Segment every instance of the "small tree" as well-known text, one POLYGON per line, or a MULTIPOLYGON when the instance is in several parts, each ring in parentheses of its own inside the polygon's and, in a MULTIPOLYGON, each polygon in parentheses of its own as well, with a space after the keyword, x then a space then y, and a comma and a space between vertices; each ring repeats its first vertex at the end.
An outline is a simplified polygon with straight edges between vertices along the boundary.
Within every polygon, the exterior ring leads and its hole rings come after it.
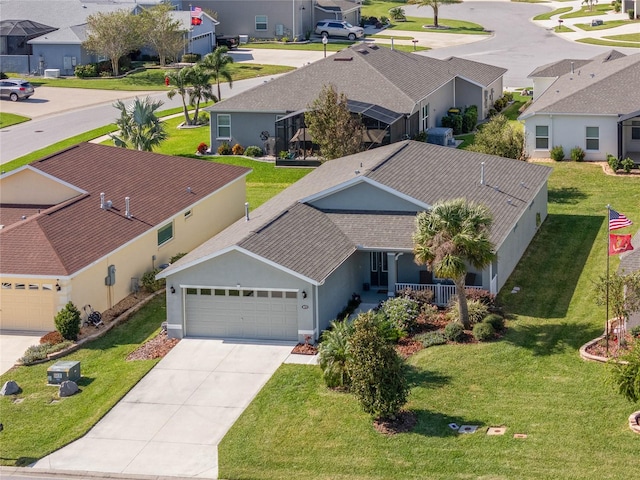
POLYGON ((183 110, 186 125, 191 125, 192 121, 189 115, 187 104, 187 97, 189 93, 189 88, 193 67, 184 67, 178 71, 172 71, 166 72, 166 75, 169 80, 169 85, 173 88, 167 92, 167 96, 170 100, 176 95, 180 95, 182 100, 183 110))
POLYGON ((76 306, 72 302, 68 302, 63 309, 59 311, 54 320, 56 329, 65 339, 75 341, 80 331, 81 325, 80 326, 81 318, 80 313, 76 306))
POLYGON ((332 321, 330 329, 324 331, 322 335, 321 342, 318 348, 319 362, 327 388, 348 388, 350 384, 350 376, 347 367, 347 362, 350 356, 350 351, 349 340, 353 330, 352 324, 346 320, 342 321, 332 321))
POLYGON ((626 275, 621 275, 616 272, 610 274, 608 280, 606 275, 601 275, 594 285, 594 299, 597 305, 602 306, 607 304, 607 298, 610 307, 615 318, 619 320, 621 325, 624 325, 624 320, 629 318, 630 315, 640 309, 640 271, 637 271, 632 274, 626 275))
POLYGON ((164 103, 161 101, 152 101, 149 96, 142 100, 137 97, 127 106, 119 99, 114 105, 120 112, 120 118, 115 122, 119 129, 119 136, 112 134, 110 136, 114 141, 115 145, 124 148, 130 147, 142 151, 152 151, 154 147, 158 145, 168 137, 164 124, 154 113, 164 103))
POLYGON ((524 148, 524 134, 522 129, 512 126, 507 118, 503 114, 498 114, 491 118, 476 135, 474 144, 468 147, 468 150, 472 151, 500 156, 513 159, 524 160, 526 156, 524 148))
POLYGON ((434 26, 437 27, 439 26, 438 21, 438 14, 440 5, 462 3, 462 0, 410 0, 406 3, 417 5, 419 8, 425 6, 433 8, 434 18, 434 26))
POLYGON ((87 17, 87 37, 83 44, 86 49, 94 53, 108 57, 111 61, 113 75, 117 76, 119 72, 118 62, 121 57, 133 50, 137 49, 143 45, 141 17, 130 13, 126 10, 118 10, 113 12, 93 14, 87 17))
POLYGON ((635 339, 626 353, 618 358, 626 363, 618 361, 612 363, 609 380, 616 390, 628 400, 633 403, 640 402, 640 340, 635 339))
POLYGON ((144 9, 141 14, 145 42, 154 49, 158 54, 161 68, 165 66, 167 58, 172 58, 184 49, 185 43, 185 35, 186 31, 182 30, 181 23, 173 18, 171 14, 174 10, 173 6, 169 3, 161 3, 150 8, 144 9))
POLYGON ((359 315, 354 323, 354 331, 350 339, 350 356, 347 362, 351 379, 351 391, 358 399, 364 411, 376 419, 395 419, 398 414, 407 401, 409 390, 408 382, 405 377, 405 363, 397 353, 393 345, 387 341, 374 314, 370 311, 359 315))
POLYGON ((339 94, 333 85, 324 86, 318 98, 313 101, 304 117, 309 135, 319 145, 321 155, 328 160, 360 152, 363 138, 364 128, 359 118, 352 116, 347 107, 347 97, 343 94, 339 94))
POLYGON ((199 64, 198 64, 191 70, 190 81, 191 85, 188 89, 189 102, 191 106, 195 107, 193 119, 193 123, 197 125, 198 124, 200 101, 210 101, 217 102, 218 99, 213 92, 211 82, 210 84, 211 74, 199 64))
POLYGON ((395 20, 402 21, 406 20, 405 12, 403 8, 401 7, 394 7, 389 10, 389 13, 392 19, 395 20))
POLYGON ((221 94, 220 83, 222 79, 228 82, 230 88, 232 88, 233 82, 232 76, 230 70, 230 65, 234 62, 232 57, 228 53, 228 48, 225 46, 221 46, 216 48, 213 52, 206 55, 200 65, 204 69, 210 71, 217 84, 217 96, 218 100, 222 100, 221 94))
POLYGON ((583 6, 585 4, 589 6, 589 11, 593 11, 594 4, 598 4, 598 0, 583 0, 582 2, 583 6))

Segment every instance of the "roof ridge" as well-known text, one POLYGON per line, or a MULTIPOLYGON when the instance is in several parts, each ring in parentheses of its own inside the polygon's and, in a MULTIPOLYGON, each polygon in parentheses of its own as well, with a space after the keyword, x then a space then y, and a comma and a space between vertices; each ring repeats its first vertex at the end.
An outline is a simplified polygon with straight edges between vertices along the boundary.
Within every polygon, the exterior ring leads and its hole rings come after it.
MULTIPOLYGON (((87 197, 91 194, 86 193, 82 193, 65 201, 46 208, 37 213, 33 215, 29 216, 23 220, 16 222, 1 229, 0 233, 13 230, 19 226, 24 225, 31 222, 36 221, 44 216, 54 212, 73 203, 80 200, 85 197, 87 197)), ((30 207, 36 207, 31 205, 30 207)))

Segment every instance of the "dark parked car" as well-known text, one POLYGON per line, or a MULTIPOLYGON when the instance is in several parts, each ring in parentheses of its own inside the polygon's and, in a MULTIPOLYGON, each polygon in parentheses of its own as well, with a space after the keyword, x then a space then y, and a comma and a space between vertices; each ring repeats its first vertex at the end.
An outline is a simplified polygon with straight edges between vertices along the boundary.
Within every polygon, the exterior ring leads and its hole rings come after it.
POLYGON ((0 96, 8 98, 12 101, 16 101, 20 99, 27 99, 34 94, 34 88, 28 81, 21 79, 5 79, 0 81, 0 96))
POLYGON ((234 48, 237 48, 240 43, 239 35, 216 35, 216 46, 226 46, 230 50, 234 48))

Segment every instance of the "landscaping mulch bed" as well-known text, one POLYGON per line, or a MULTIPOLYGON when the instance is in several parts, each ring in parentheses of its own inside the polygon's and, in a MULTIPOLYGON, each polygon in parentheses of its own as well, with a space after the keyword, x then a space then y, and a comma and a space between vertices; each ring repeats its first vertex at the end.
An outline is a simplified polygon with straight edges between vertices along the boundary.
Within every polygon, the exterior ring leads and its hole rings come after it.
MULTIPOLYGON (((129 295, 111 308, 101 313, 104 326, 96 327, 91 325, 87 326, 83 325, 77 338, 77 342, 94 334, 98 330, 111 323, 123 313, 133 307, 151 294, 144 292, 141 292, 129 295)), ((85 317, 84 312, 81 308, 80 310, 83 318, 85 317)))
POLYGON ((401 411, 394 420, 380 420, 382 419, 375 420, 373 424, 375 429, 380 433, 387 435, 392 435, 409 432, 414 428, 417 423, 417 417, 414 411, 401 411))
MULTIPOLYGON (((606 358, 614 358, 627 352, 629 352, 625 346, 620 347, 620 342, 614 338, 609 338, 608 345, 608 354, 607 351, 606 339, 602 338, 597 342, 590 345, 585 349, 586 353, 596 356, 606 358)), ((630 345, 632 341, 632 336, 628 334, 625 336, 627 345, 630 345)))
POLYGON ((318 353, 317 347, 309 343, 298 343, 292 350, 292 354, 314 355, 318 353))
POLYGON ((162 358, 181 340, 176 338, 168 338, 166 331, 162 331, 152 339, 146 342, 133 352, 127 356, 127 361, 162 358))

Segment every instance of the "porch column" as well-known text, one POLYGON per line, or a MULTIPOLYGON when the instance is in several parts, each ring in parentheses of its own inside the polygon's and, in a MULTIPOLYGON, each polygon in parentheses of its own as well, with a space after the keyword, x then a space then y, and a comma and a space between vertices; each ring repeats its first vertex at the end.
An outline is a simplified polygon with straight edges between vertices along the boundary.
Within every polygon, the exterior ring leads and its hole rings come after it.
POLYGON ((387 252, 388 278, 388 289, 387 293, 388 297, 395 297, 396 292, 397 274, 397 258, 404 253, 387 252))

